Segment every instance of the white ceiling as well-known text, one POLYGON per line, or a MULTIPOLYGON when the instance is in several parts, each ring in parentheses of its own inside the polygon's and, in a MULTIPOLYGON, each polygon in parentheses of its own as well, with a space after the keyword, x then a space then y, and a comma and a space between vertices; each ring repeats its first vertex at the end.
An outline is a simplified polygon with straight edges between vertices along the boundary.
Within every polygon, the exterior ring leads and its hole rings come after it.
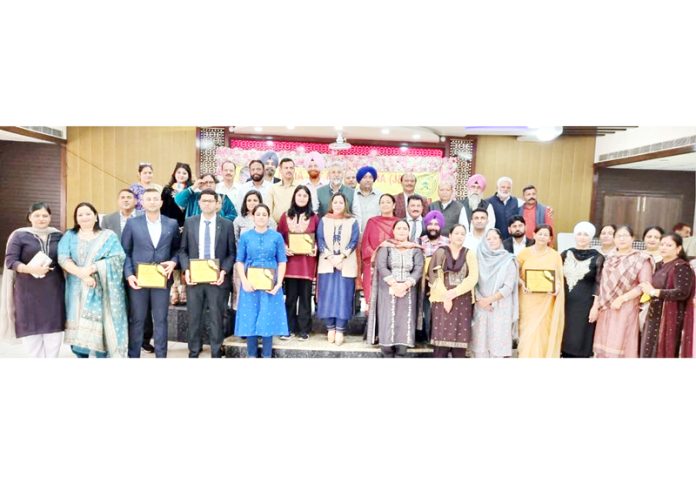
POLYGON ((696 153, 687 153, 666 158, 654 159, 622 165, 617 165, 610 168, 625 169, 663 170, 696 172, 696 153))
POLYGON ((44 143, 50 143, 50 142, 31 137, 25 136, 10 132, 0 129, 0 140, 11 141, 29 142, 44 143))

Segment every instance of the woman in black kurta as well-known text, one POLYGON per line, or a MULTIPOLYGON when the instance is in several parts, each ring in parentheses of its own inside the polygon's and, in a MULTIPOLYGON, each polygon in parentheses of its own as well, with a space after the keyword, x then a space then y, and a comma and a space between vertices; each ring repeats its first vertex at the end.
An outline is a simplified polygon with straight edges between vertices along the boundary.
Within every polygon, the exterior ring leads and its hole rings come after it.
POLYGON ((599 293, 602 266, 604 262, 604 258, 597 250, 588 248, 595 232, 594 226, 586 221, 576 225, 574 231, 576 242, 576 247, 565 250, 560 254, 563 262, 565 297, 565 324, 561 350, 562 357, 579 357, 590 358, 593 353, 593 342, 598 314, 597 298, 599 293))
POLYGON ((59 231, 47 226, 50 222, 50 208, 44 202, 32 206, 28 217, 33 226, 19 229, 12 233, 8 241, 5 259, 5 274, 3 274, 3 316, 4 335, 21 339, 29 355, 37 357, 55 357, 59 354, 65 322, 64 281, 63 272, 57 264, 57 247, 62 235, 59 231), (48 268, 31 267, 27 265, 40 250, 53 259, 48 268))

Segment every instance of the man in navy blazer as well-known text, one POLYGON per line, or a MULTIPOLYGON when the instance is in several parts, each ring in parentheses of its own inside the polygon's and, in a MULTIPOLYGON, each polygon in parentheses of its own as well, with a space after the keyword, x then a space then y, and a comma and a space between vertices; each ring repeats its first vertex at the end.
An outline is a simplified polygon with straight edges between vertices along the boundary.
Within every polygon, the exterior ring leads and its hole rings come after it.
POLYGON ((187 287, 188 333, 189 358, 199 357, 202 345, 201 333, 204 311, 208 306, 211 322, 209 334, 212 358, 221 358, 221 350, 224 337, 223 328, 223 320, 231 288, 231 275, 235 259, 235 244, 233 223, 216 213, 216 206, 219 195, 213 190, 207 189, 201 192, 198 202, 201 210, 201 214, 187 218, 185 222, 179 256, 182 271, 184 271, 187 287), (218 280, 211 283, 195 283, 191 282, 190 259, 218 259, 220 271, 218 280))
POLYGON ((155 189, 147 189, 143 195, 142 203, 146 214, 128 220, 124 228, 121 241, 126 255, 124 266, 124 275, 128 281, 131 316, 129 326, 129 342, 128 357, 138 358, 143 341, 144 322, 148 311, 152 312, 154 327, 154 344, 156 357, 165 358, 167 354, 169 290, 172 283, 171 275, 178 262, 178 252, 180 244, 180 235, 177 221, 160 214, 162 202, 160 193, 155 189), (157 263, 163 265, 168 281, 167 288, 141 288, 138 284, 136 273, 138 263, 157 263))

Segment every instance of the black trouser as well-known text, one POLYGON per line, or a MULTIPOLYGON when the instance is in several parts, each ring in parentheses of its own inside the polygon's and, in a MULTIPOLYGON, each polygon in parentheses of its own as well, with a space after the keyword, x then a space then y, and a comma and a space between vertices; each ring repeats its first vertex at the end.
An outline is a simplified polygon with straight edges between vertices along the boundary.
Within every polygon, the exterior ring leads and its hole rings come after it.
POLYGON ((212 358, 220 358, 224 336, 223 327, 223 316, 226 309, 229 293, 229 285, 217 286, 209 284, 186 285, 187 296, 188 328, 188 337, 189 357, 197 359, 202 347, 202 331, 204 320, 205 309, 208 308, 210 317, 209 338, 212 358))
POLYGON ((152 313, 148 312, 144 323, 143 340, 143 344, 148 343, 152 340, 154 332, 153 328, 153 324, 152 313))
POLYGON ((145 321, 149 316, 154 320, 154 344, 156 357, 167 357, 168 329, 169 289, 142 288, 137 290, 129 288, 130 314, 129 329, 128 354, 129 358, 139 358, 143 342, 144 326, 145 321))
POLYGON ((450 352, 451 352, 453 358, 466 358, 466 348, 460 348, 440 346, 435 346, 433 356, 435 358, 447 358, 450 352))
POLYGON ((289 332, 301 335, 308 335, 311 331, 311 303, 312 281, 304 279, 290 278, 285 278, 285 294, 286 298, 285 302, 289 332))
POLYGON ((381 346, 382 357, 387 358, 398 358, 405 357, 407 352, 407 346, 403 345, 396 345, 394 346, 381 346))

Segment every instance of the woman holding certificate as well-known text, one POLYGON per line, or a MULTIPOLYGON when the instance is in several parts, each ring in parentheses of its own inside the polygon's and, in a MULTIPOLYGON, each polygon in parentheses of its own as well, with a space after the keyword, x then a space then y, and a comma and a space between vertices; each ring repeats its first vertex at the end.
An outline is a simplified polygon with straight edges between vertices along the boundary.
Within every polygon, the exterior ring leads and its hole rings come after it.
POLYGON ((642 291, 640 283, 651 282, 654 263, 651 255, 632 248, 634 237, 632 229, 625 225, 617 228, 615 235, 616 248, 606 257, 601 275, 599 299, 599 312, 593 347, 595 357, 638 357, 639 349, 639 301, 642 291))
POLYGON ((77 205, 74 214, 74 227, 65 233, 58 246, 58 262, 67 273, 65 297, 67 313, 65 336, 65 342, 71 344, 72 351, 78 358, 87 358, 93 353, 98 357, 126 357, 128 347, 128 321, 123 280, 123 267, 125 259, 125 253, 118 238, 114 232, 100 229, 97 210, 89 203, 83 202, 77 205))
POLYGON ((518 256, 520 268, 520 312, 518 353, 520 357, 560 357, 564 325, 564 310, 563 265, 560 254, 549 246, 553 232, 549 225, 542 224, 537 226, 534 232, 535 244, 522 250, 518 256))
POLYGON ((58 252, 58 245, 62 235, 60 231, 50 226, 51 218, 51 209, 46 203, 40 202, 32 205, 27 218, 31 226, 15 230, 8 238, 0 299, 0 339, 10 339, 19 338, 28 354, 34 357, 58 357, 62 343, 65 320, 64 278, 62 270, 57 266, 58 252))
POLYGON ((269 229, 270 210, 266 205, 258 204, 252 212, 255 228, 242 234, 239 240, 235 267, 241 282, 241 288, 236 315, 235 336, 247 338, 247 357, 256 359, 258 352, 258 338, 262 338, 262 356, 269 359, 272 355, 272 336, 288 335, 288 328, 282 286, 286 270, 287 259, 283 237, 277 232, 269 229))
POLYGON ((311 193, 308 187, 304 185, 300 185, 295 188, 292 198, 290 209, 281 215, 278 226, 278 232, 282 235, 286 245, 286 253, 288 260, 285 278, 286 310, 290 336, 296 335, 302 340, 308 340, 311 329, 311 301, 312 283, 316 276, 317 261, 316 232, 318 224, 318 217, 312 210, 312 202, 311 193))
POLYGON ((317 241, 319 250, 318 277, 317 288, 318 296, 317 317, 324 321, 328 331, 327 336, 329 343, 342 344, 347 324, 353 313, 353 303, 357 273, 357 258, 355 250, 359 239, 359 224, 350 211, 345 195, 339 192, 332 196, 327 214, 320 220, 317 230, 317 241))

